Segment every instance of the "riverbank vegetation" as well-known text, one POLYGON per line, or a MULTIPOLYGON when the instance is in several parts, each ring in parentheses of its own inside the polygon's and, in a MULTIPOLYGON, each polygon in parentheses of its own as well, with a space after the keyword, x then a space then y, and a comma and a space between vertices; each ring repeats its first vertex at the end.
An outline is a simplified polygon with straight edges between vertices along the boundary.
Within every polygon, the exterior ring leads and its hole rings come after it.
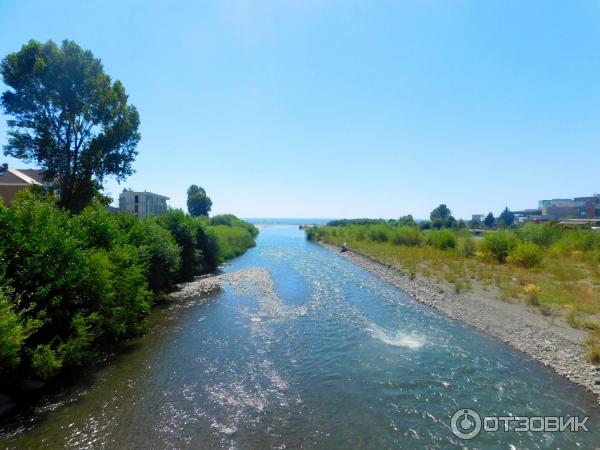
POLYGON ((418 224, 401 225, 399 221, 366 223, 362 222, 342 221, 324 226, 306 228, 307 238, 340 246, 345 242, 348 248, 392 266, 414 278, 418 275, 433 279, 457 292, 468 291, 486 291, 502 300, 523 303, 552 318, 562 318, 572 327, 590 330, 588 343, 590 361, 600 364, 600 232, 583 229, 571 229, 555 224, 527 224, 507 229, 486 231, 482 236, 476 236, 469 230, 459 226, 421 229, 418 224))
POLYGON ((101 61, 72 41, 41 43, 32 39, 17 52, 8 54, 0 63, 0 73, 7 88, 2 94, 0 104, 8 117, 8 140, 3 153, 34 164, 42 169, 44 184, 22 191, 9 207, 0 205, 0 381, 7 386, 13 381, 31 378, 50 379, 69 367, 83 364, 100 351, 141 331, 149 308, 179 283, 214 270, 225 260, 241 254, 253 245, 258 229, 232 215, 208 217, 212 204, 204 189, 193 184, 188 191, 189 216, 180 210, 170 210, 158 216, 138 220, 133 214, 112 214, 106 209, 111 200, 102 194, 102 185, 107 176, 122 181, 133 173, 133 163, 137 154, 140 118, 136 108, 130 103, 123 84, 105 73, 101 61))
POLYGON ((26 190, 21 193, 9 207, 0 206, 0 377, 4 382, 31 377, 46 379, 52 378, 68 367, 82 364, 103 349, 140 332, 144 326, 144 319, 154 302, 160 299, 178 283, 213 270, 225 260, 242 253, 253 245, 258 229, 234 216, 191 217, 178 210, 171 210, 159 216, 139 220, 127 213, 110 214, 100 203, 92 203, 75 215, 57 205, 54 197, 26 190))
POLYGON ((0 63, 0 73, 7 88, 2 94, 1 105, 8 119, 8 141, 3 153, 33 163, 42 169, 44 185, 22 191, 8 208, 0 204, 0 379, 3 383, 26 378, 50 379, 68 367, 83 364, 99 351, 142 330, 145 317, 153 303, 172 290, 175 284, 214 270, 225 260, 240 254, 253 245, 258 229, 234 216, 207 217, 213 203, 203 189, 193 185, 188 192, 189 216, 178 210, 171 210, 159 216, 139 220, 127 213, 111 214, 106 207, 111 201, 101 193, 103 181, 109 176, 121 181, 133 173, 133 163, 137 154, 140 118, 136 108, 130 104, 123 84, 105 73, 101 61, 72 41, 41 43, 32 39, 17 52, 8 54, 0 63))

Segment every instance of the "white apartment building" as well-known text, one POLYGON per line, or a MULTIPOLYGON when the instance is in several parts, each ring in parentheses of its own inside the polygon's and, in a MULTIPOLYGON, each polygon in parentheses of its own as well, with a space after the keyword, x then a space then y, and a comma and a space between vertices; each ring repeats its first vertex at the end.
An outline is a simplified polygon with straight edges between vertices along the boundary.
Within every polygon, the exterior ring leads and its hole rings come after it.
POLYGON ((119 195, 119 210, 129 212, 134 214, 139 218, 143 218, 160 214, 168 210, 167 201, 168 197, 146 191, 140 192, 125 190, 119 195))

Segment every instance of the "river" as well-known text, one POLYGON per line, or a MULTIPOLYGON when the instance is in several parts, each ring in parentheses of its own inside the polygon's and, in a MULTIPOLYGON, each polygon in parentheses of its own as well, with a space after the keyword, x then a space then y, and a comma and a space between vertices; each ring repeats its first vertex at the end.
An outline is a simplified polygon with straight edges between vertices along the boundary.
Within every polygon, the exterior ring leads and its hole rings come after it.
POLYGON ((329 251, 306 240, 297 226, 263 225, 255 247, 223 268, 226 273, 256 267, 270 271, 279 303, 276 309, 253 294, 227 286, 207 299, 195 299, 155 308, 151 315, 148 333, 128 346, 126 351, 85 372, 2 426, 0 438, 4 448, 269 448, 379 449, 392 448, 587 449, 599 446, 600 413, 591 395, 509 347, 432 310, 329 251), (469 407, 483 416, 589 416, 587 432, 484 432, 471 440, 462 440, 452 434, 449 421, 454 411, 469 407))

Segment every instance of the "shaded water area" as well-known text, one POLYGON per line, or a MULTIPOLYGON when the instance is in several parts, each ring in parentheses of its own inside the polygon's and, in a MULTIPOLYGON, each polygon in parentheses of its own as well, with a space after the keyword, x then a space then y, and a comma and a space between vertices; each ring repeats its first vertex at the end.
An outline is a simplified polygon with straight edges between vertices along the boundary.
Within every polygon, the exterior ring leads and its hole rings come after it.
POLYGON ((316 448, 470 448, 589 449, 600 445, 600 414, 593 397, 522 354, 466 326, 453 321, 410 299, 406 294, 317 245, 306 241, 297 226, 262 226, 256 247, 224 268, 225 272, 251 268, 266 268, 272 275, 276 296, 267 302, 258 295, 228 286, 208 298, 175 303, 153 310, 148 334, 136 340, 127 353, 113 359, 110 364, 89 372, 2 427, 0 445, 9 448, 316 448), (588 416, 589 433, 548 433, 482 432, 473 440, 463 441, 451 434, 450 417, 458 408, 471 408, 483 415, 567 415, 588 416))

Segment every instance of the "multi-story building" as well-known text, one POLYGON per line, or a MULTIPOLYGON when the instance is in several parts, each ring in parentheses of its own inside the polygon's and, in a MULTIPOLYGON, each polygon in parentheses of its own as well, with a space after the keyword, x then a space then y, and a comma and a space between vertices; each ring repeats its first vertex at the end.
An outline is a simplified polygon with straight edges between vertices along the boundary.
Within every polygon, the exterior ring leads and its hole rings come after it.
POLYGON ((591 218, 600 218, 600 194, 596 194, 591 197, 577 197, 573 200, 578 203, 580 210, 580 217, 591 218))
POLYGON ((584 218, 591 219, 600 217, 600 193, 589 197, 578 197, 571 199, 563 199, 541 200, 539 203, 539 207, 542 217, 551 219, 570 218, 584 218))
POLYGON ((142 218, 157 215, 167 211, 168 208, 167 203, 168 197, 145 191, 141 192, 137 192, 130 190, 124 190, 119 196, 119 210, 129 212, 135 214, 137 217, 142 218))

